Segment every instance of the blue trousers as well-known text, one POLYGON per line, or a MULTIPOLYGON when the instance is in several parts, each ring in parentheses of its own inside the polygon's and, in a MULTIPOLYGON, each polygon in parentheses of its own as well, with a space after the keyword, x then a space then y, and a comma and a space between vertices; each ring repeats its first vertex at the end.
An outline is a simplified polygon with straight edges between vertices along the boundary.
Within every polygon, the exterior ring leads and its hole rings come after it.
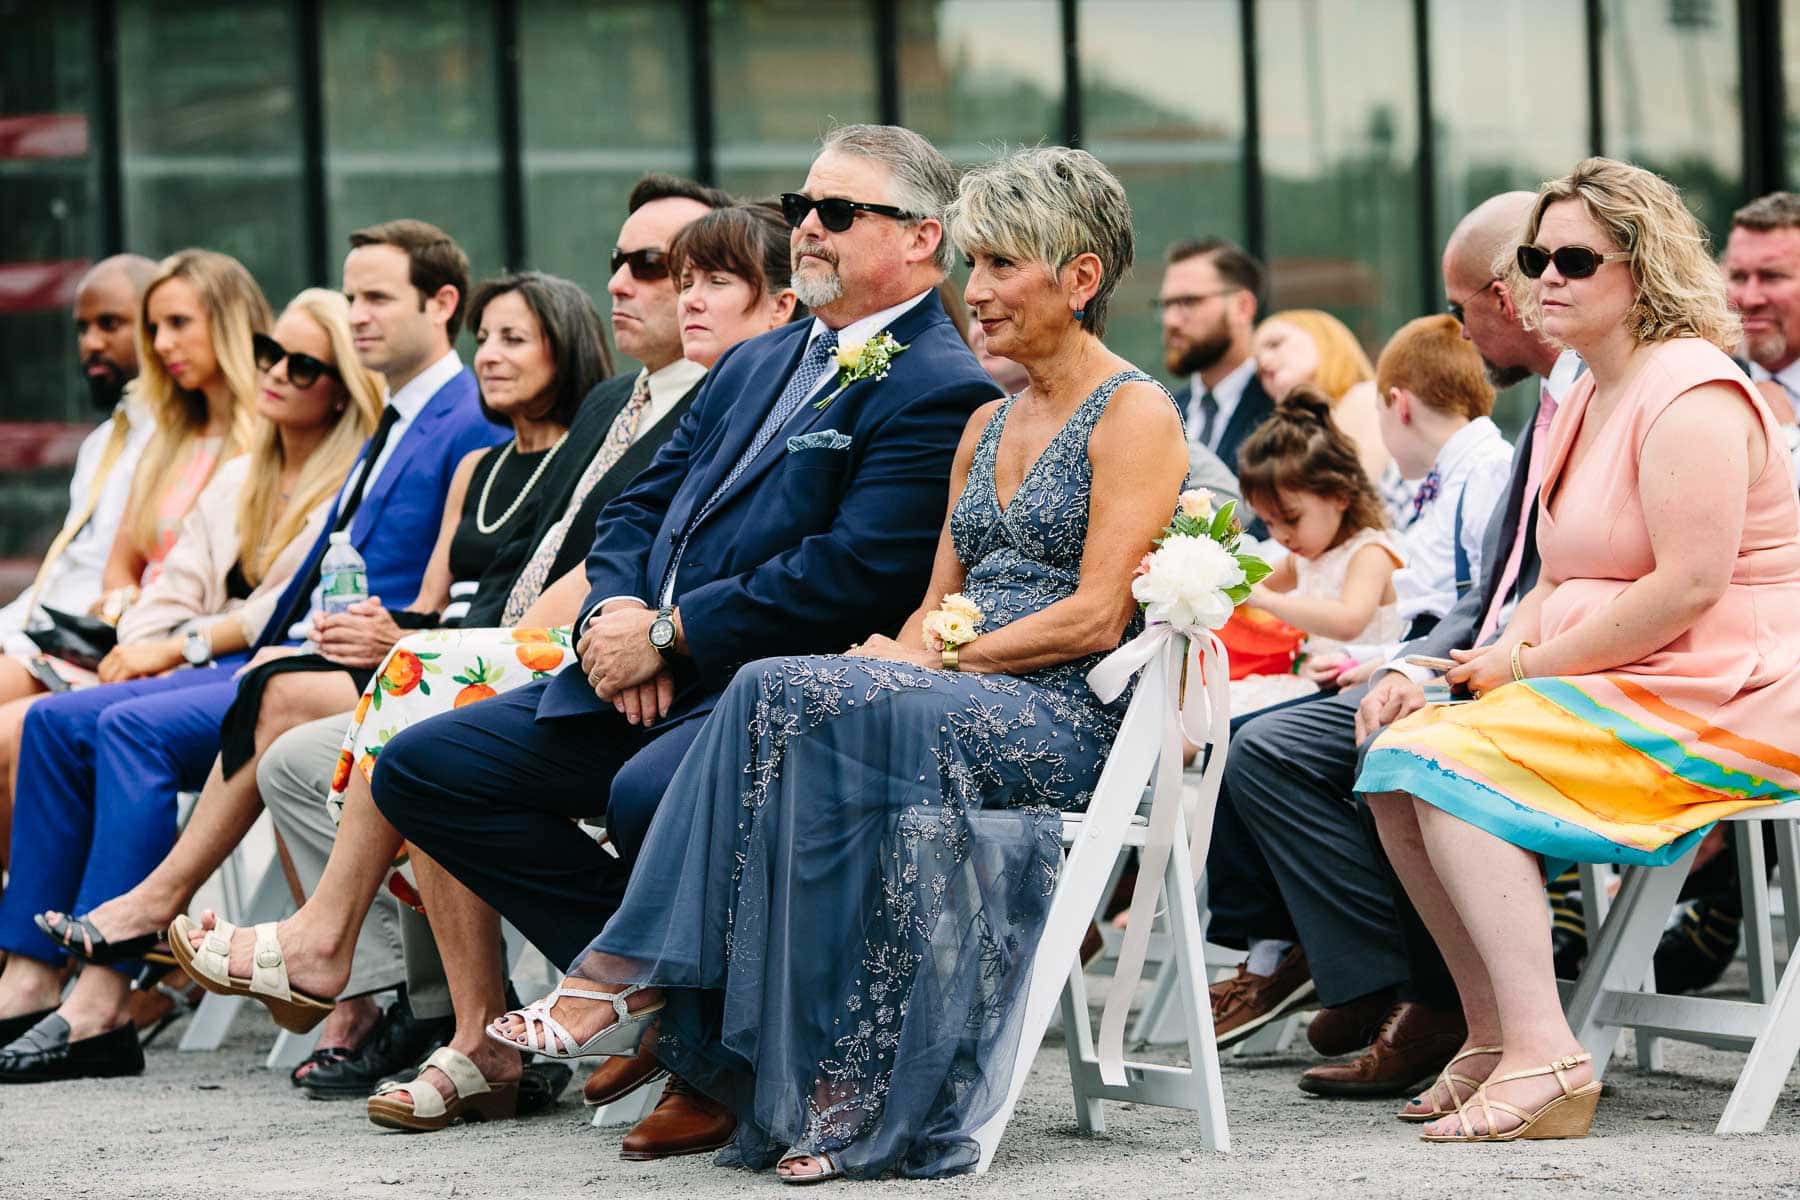
POLYGON ((52 964, 65 960, 60 946, 36 927, 33 916, 49 909, 80 915, 137 885, 168 854, 176 836, 176 793, 201 787, 218 752, 220 723, 236 692, 235 659, 210 667, 48 696, 32 706, 25 717, 19 751, 8 887, 0 901, 0 949, 52 964))

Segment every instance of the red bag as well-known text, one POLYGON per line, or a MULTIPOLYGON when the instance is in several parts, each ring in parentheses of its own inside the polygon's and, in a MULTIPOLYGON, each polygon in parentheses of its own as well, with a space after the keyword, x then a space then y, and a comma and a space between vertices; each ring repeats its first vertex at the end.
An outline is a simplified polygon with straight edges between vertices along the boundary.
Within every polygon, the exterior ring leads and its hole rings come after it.
POLYGON ((1266 611, 1244 603, 1237 607, 1229 621, 1217 633, 1230 655, 1230 679, 1237 680, 1253 675, 1287 674, 1292 671, 1305 634, 1266 611))

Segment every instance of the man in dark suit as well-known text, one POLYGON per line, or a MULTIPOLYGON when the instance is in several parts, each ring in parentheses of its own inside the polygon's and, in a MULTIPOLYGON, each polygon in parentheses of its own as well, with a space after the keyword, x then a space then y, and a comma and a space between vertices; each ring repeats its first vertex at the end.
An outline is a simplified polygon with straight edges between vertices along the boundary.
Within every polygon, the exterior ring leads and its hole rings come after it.
POLYGON ((1272 402, 1260 384, 1251 352, 1251 339, 1265 283, 1264 266, 1242 249, 1224 238, 1211 237, 1179 242, 1168 251, 1157 303, 1160 309, 1166 368, 1173 375, 1187 380, 1173 394, 1182 415, 1192 457, 1210 452, 1235 476, 1239 447, 1272 410, 1272 402))
MULTIPOLYGON (((693 406, 653 464, 601 513, 587 567, 591 591, 579 621, 580 668, 411 728, 386 745, 373 777, 374 805, 413 846, 418 878, 457 1002, 455 1049, 469 1056, 491 1081, 517 1076, 518 1056, 482 1036, 484 1025, 502 1011, 494 916, 473 899, 499 910, 555 962, 569 962, 617 909, 635 854, 674 768, 738 666, 764 656, 839 651, 873 632, 897 628, 926 583, 945 509, 950 461, 970 413, 998 393, 947 318, 935 292, 951 260, 940 217, 955 188, 951 167, 923 138, 897 127, 847 126, 829 133, 802 191, 785 199, 793 229, 794 289, 817 316, 735 347, 716 365, 693 406), (617 859, 572 829, 570 819, 604 814, 617 859), (893 352, 884 369, 862 370, 872 345, 893 352)), ((635 1158, 702 1149, 730 1136, 730 1117, 695 1099, 666 1136, 629 1150, 635 1158)), ((425 1079, 448 1095, 449 1083, 432 1070, 425 1079)))
MULTIPOLYGON (((1426 673, 1397 660, 1377 674, 1372 684, 1252 719, 1233 737, 1208 869, 1213 935, 1250 948, 1251 957, 1235 978, 1214 986, 1213 1005, 1223 1045, 1290 1011, 1316 987, 1324 1008, 1308 1031, 1321 1053, 1340 1054, 1369 1045, 1359 1059, 1313 1067, 1302 1076, 1302 1089, 1321 1095, 1400 1095, 1441 1068, 1467 1037, 1499 1032, 1465 1030, 1456 992, 1434 944, 1388 868, 1373 827, 1351 796, 1361 744, 1391 722, 1423 705, 1426 673)), ((1533 586, 1537 572, 1533 514, 1549 417, 1580 364, 1520 324, 1505 289, 1490 269, 1496 253, 1521 229, 1534 197, 1517 191, 1492 198, 1463 219, 1451 236, 1442 262, 1446 294, 1497 384, 1510 385, 1532 374, 1541 378, 1537 417, 1518 442, 1509 490, 1486 524, 1478 581, 1431 633, 1400 652, 1436 656, 1491 640, 1515 601, 1533 586)))

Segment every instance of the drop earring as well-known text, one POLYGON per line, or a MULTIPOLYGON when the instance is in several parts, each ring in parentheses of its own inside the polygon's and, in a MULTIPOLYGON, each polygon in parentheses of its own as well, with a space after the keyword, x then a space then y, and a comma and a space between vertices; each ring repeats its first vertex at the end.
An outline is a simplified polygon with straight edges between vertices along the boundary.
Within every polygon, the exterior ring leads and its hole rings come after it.
POLYGON ((1074 321, 1079 322, 1083 321, 1085 314, 1085 307, 1078 307, 1072 311, 1072 316, 1074 321))

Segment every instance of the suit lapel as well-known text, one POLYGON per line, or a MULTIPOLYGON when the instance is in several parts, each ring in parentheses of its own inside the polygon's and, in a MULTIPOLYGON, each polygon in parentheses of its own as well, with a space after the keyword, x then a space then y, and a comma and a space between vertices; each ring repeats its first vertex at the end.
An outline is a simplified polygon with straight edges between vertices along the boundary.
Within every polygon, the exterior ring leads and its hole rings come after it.
POLYGON ((411 424, 404 432, 364 498, 352 522, 352 543, 360 546, 374 527, 386 500, 407 473, 409 464, 435 438, 435 427, 449 416, 454 404, 452 393, 469 373, 465 369, 434 393, 411 424))
POLYGON ((762 386, 757 389, 754 402, 747 396, 732 400, 728 425, 716 448, 710 453, 703 472, 696 480, 698 486, 686 489, 686 512, 680 514, 680 525, 685 526, 694 510, 698 509, 720 486, 732 467, 748 447, 794 372, 809 341, 810 322, 801 323, 791 346, 782 345, 777 334, 766 351, 766 367, 751 369, 761 376, 762 386))

